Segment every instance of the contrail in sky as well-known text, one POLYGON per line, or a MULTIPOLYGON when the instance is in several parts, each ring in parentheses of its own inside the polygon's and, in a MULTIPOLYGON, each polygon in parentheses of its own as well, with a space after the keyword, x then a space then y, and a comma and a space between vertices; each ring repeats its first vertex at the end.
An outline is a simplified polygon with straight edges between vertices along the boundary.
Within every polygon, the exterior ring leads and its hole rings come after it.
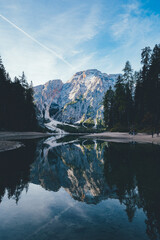
POLYGON ((0 14, 0 17, 11 25, 15 28, 21 32, 30 39, 36 43, 40 46, 44 48, 46 50, 53 54, 62 61, 70 67, 73 68, 73 66, 61 56, 58 54, 53 50, 49 48, 40 42, 24 31, 20 28, 5 17, 4 16, 0 14))

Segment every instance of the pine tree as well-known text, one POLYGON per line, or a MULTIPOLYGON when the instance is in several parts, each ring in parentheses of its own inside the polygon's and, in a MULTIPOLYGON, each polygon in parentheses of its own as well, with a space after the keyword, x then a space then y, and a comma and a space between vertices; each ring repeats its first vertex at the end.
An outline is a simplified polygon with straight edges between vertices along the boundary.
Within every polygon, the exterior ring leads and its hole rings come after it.
POLYGON ((160 76, 159 78, 160 70, 160 44, 158 45, 156 44, 153 50, 151 57, 151 62, 149 72, 149 86, 150 92, 148 89, 148 99, 149 110, 153 116, 154 126, 156 130, 159 129, 160 125, 160 76), (149 100, 150 98, 150 102, 149 100))
POLYGON ((104 118, 105 126, 111 128, 113 127, 114 115, 113 111, 114 105, 113 106, 114 102, 114 92, 111 87, 112 86, 110 86, 108 91, 106 93, 104 99, 104 118))
POLYGON ((21 85, 25 88, 28 88, 28 85, 25 74, 23 73, 25 72, 22 72, 22 76, 19 77, 21 85))
POLYGON ((118 76, 115 86, 115 102, 114 107, 115 125, 120 124, 122 126, 124 126, 126 124, 125 117, 125 86, 124 81, 122 77, 123 76, 118 76))
POLYGON ((134 115, 135 124, 140 126, 142 124, 142 120, 144 115, 144 99, 143 94, 144 96, 143 86, 142 71, 138 72, 137 72, 135 76, 135 80, 136 84, 134 98, 134 109, 135 117, 134 115))
POLYGON ((123 79, 126 84, 128 84, 131 91, 133 90, 133 71, 131 67, 131 65, 129 61, 127 61, 123 70, 124 74, 123 75, 123 79))
POLYGON ((134 92, 133 94, 134 88, 134 82, 133 71, 131 65, 129 61, 127 61, 123 70, 124 74, 123 75, 123 79, 125 83, 125 119, 126 125, 129 129, 133 123, 134 112, 133 107, 133 98, 134 92))

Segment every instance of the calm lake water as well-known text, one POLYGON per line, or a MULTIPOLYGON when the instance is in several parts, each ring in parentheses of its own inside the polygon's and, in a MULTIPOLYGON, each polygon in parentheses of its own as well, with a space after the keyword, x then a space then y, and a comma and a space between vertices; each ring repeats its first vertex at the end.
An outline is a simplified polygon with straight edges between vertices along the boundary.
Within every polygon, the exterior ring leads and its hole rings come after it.
POLYGON ((56 140, 53 138, 36 141, 25 141, 26 147, 13 151, 0 154, 0 239, 7 240, 88 240, 137 240, 135 239, 145 240, 149 239, 154 240, 160 239, 160 147, 155 145, 147 144, 146 145, 133 143, 110 143, 101 141, 72 138, 63 138, 56 140))

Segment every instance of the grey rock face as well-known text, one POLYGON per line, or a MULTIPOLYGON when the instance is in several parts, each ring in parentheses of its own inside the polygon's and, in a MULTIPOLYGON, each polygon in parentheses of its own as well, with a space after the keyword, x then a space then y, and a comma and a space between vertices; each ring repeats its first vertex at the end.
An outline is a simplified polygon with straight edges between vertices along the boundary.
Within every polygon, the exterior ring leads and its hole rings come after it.
POLYGON ((48 116, 52 117, 52 118, 61 122, 72 123, 88 123, 97 126, 103 117, 103 98, 105 93, 111 85, 112 89, 118 76, 118 74, 114 74, 110 75, 101 72, 95 69, 92 69, 84 71, 78 72, 67 82, 64 85, 61 80, 56 80, 50 81, 44 85, 39 86, 35 87, 35 93, 34 97, 38 107, 41 112, 45 111, 45 119, 48 116))
POLYGON ((43 85, 41 85, 34 87, 34 96, 35 102, 37 106, 41 113, 41 116, 45 115, 44 116, 46 119, 48 114, 49 114, 49 110, 52 103, 53 106, 53 103, 57 104, 63 86, 63 82, 61 80, 57 79, 58 80, 51 80, 46 83, 43 85))

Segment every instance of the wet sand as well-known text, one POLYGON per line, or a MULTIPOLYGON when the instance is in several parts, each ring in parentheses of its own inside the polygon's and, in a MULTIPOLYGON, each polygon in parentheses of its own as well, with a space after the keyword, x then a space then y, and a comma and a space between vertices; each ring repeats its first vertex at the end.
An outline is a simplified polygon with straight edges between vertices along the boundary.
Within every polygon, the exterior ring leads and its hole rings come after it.
POLYGON ((160 144, 160 136, 156 136, 158 135, 156 134, 155 133, 152 139, 152 135, 147 134, 143 133, 139 133, 135 135, 131 135, 127 133, 115 132, 103 132, 105 133, 100 133, 90 134, 84 137, 87 138, 94 138, 108 141, 113 142, 127 142, 125 143, 132 142, 145 143, 149 143, 160 144))
POLYGON ((12 150, 17 149, 23 146, 23 144, 19 142, 11 141, 0 141, 0 152, 2 152, 12 150))
MULTIPOLYGON (((113 142, 122 142, 126 143, 131 142, 145 143, 149 143, 160 144, 160 135, 159 137, 155 134, 153 138, 152 137, 151 135, 143 133, 139 133, 136 135, 129 135, 128 133, 114 132, 106 132, 102 133, 97 133, 93 134, 83 135, 83 138, 91 138, 108 141, 113 142)), ((11 150, 19 148, 23 146, 25 146, 20 142, 14 140, 34 139, 38 138, 49 137, 55 135, 55 134, 46 133, 36 132, 0 132, 0 152, 8 151, 11 150)))
POLYGON ((21 147, 24 146, 23 144, 17 141, 12 141, 15 140, 34 139, 39 138, 48 137, 53 135, 53 134, 37 132, 0 132, 0 152, 2 152, 16 149, 21 147))

